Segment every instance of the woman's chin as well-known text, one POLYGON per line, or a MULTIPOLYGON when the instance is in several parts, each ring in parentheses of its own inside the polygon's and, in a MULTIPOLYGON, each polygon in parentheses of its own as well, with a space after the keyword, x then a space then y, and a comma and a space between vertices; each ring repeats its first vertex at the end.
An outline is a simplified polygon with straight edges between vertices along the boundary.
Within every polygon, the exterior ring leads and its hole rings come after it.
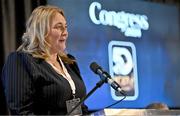
POLYGON ((65 48, 66 48, 65 46, 62 50, 62 48, 58 51, 61 53, 65 53, 65 48))

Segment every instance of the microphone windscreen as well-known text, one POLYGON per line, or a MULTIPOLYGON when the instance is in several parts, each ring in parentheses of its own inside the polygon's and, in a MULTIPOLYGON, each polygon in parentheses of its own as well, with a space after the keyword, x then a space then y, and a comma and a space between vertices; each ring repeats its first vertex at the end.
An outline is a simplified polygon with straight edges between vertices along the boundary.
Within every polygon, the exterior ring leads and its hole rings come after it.
POLYGON ((102 69, 101 68, 96 62, 92 62, 90 65, 90 69, 95 73, 97 74, 98 69, 102 69))

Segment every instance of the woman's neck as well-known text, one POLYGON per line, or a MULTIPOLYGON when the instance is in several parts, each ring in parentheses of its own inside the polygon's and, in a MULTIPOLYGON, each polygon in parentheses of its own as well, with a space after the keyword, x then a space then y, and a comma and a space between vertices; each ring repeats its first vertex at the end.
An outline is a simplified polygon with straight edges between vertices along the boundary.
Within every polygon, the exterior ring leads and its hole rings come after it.
POLYGON ((47 59, 53 63, 57 61, 57 53, 53 54, 50 54, 50 57, 47 59))

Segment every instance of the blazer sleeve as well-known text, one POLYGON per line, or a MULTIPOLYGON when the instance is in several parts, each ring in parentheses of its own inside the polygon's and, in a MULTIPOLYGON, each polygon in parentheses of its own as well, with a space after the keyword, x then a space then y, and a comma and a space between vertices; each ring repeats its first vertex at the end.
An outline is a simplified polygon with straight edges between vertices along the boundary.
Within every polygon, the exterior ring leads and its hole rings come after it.
POLYGON ((32 74, 30 61, 28 61, 27 54, 23 53, 14 52, 9 55, 7 60, 3 68, 2 73, 2 80, 6 98, 7 103, 10 113, 14 115, 29 114, 33 115, 33 87, 31 75, 32 74))

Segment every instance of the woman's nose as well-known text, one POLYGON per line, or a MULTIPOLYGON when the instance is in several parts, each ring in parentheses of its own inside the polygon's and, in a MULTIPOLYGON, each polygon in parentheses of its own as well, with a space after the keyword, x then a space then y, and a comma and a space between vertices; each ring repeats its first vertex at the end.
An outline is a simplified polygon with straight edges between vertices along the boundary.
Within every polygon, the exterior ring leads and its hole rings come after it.
POLYGON ((67 36, 68 34, 68 33, 67 29, 64 29, 62 33, 63 36, 67 36))

